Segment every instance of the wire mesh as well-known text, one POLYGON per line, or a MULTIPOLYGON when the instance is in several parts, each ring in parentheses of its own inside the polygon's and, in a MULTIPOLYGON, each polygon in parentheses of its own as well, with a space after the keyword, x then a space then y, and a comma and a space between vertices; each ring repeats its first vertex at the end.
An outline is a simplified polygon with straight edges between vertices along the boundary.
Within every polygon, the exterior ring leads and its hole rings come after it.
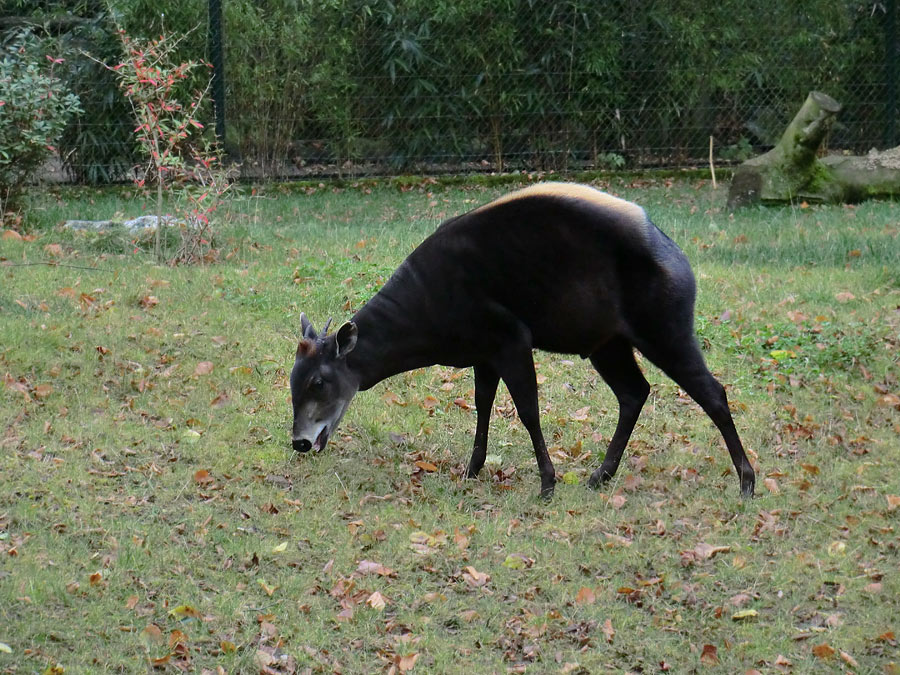
MULTIPOLYGON (((260 111, 247 108, 233 81, 228 104, 231 137, 251 171, 292 175, 332 173, 358 175, 390 172, 527 171, 633 167, 672 167, 706 163, 711 136, 717 161, 738 161, 773 144, 810 89, 822 89, 843 103, 845 109, 829 140, 829 148, 860 152, 895 141, 884 134, 892 109, 885 75, 897 49, 885 42, 887 9, 881 4, 843 2, 771 3, 766 11, 732 2, 690 8, 674 3, 529 2, 524 1, 357 3, 354 11, 311 8, 304 27, 321 40, 340 42, 341 50, 323 50, 284 75, 296 90, 282 105, 260 111)), ((229 65, 238 57, 230 47, 229 65)))
MULTIPOLYGON (((896 39, 893 34, 894 1, 800 0, 788 3, 706 2, 671 0, 624 2, 517 0, 269 0, 221 0, 225 30, 185 41, 186 57, 213 60, 218 47, 223 53, 225 145, 247 178, 493 171, 569 171, 603 168, 684 167, 707 163, 711 137, 716 163, 738 162, 773 145, 810 90, 823 90, 845 106, 828 140, 828 149, 858 153, 896 145, 896 39)), ((160 0, 150 9, 146 3, 121 3, 119 18, 127 31, 146 34, 207 24, 207 0, 160 0)), ((132 125, 131 119, 85 118, 79 122, 83 137, 102 144, 110 124, 132 125)), ((69 169, 75 178, 93 174, 73 155, 69 169)))

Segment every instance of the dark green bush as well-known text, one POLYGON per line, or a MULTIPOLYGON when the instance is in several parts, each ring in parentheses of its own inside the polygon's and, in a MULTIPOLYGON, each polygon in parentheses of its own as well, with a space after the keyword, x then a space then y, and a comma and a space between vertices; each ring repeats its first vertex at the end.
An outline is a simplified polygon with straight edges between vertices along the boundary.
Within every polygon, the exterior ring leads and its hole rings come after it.
POLYGON ((99 184, 126 180, 139 159, 134 138, 134 120, 131 108, 117 87, 115 77, 105 64, 113 65, 121 60, 120 42, 105 11, 101 11, 89 21, 77 25, 57 38, 61 51, 67 55, 69 82, 71 87, 79 96, 84 113, 69 124, 59 141, 61 153, 66 170, 77 183, 99 184))
MULTIPOLYGON (((884 42, 886 5, 856 0, 816 0, 760 4, 727 0, 716 3, 658 0, 636 3, 603 3, 592 0, 294 0, 226 0, 224 7, 227 147, 241 158, 247 175, 487 168, 563 170, 576 167, 674 165, 705 161, 711 135, 722 160, 735 161, 735 147, 755 152, 774 142, 810 89, 821 88, 845 105, 829 144, 862 152, 884 140, 887 116, 884 42)), ((73 85, 93 112, 72 130, 73 172, 80 180, 103 179, 97 166, 127 166, 130 149, 106 126, 93 125, 129 115, 106 82, 86 65, 73 70, 76 83, 96 82, 97 100, 73 85), (96 142, 105 149, 88 150, 96 142)), ((110 10, 129 35, 186 34, 179 57, 185 60, 207 59, 207 0, 112 0, 110 10)), ((62 0, 68 13, 99 19, 109 11, 94 0, 62 0)), ((81 38, 99 49, 110 22, 105 17, 81 38)))
POLYGON ((20 33, 0 51, 0 215, 17 208, 17 203, 27 183, 53 152, 55 143, 71 117, 80 112, 79 101, 55 72, 62 65, 59 60, 45 54, 39 41, 28 31, 20 33))

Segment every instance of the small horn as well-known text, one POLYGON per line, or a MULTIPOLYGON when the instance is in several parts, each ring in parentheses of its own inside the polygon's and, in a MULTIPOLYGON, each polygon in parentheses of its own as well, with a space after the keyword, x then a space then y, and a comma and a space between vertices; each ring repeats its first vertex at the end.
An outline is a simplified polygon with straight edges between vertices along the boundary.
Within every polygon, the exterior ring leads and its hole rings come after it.
POLYGON ((300 316, 301 322, 301 334, 303 338, 309 338, 315 340, 317 336, 316 337, 316 332, 312 324, 308 318, 302 311, 300 316))
POLYGON ((324 325, 321 331, 321 337, 324 337, 323 338, 327 336, 328 330, 332 322, 332 318, 329 318, 324 325))

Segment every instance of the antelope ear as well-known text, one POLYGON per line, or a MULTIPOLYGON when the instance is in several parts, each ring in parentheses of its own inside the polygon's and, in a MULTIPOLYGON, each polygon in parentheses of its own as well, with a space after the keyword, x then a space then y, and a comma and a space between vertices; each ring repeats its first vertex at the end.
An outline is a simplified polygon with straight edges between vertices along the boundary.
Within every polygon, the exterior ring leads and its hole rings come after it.
POLYGON ((338 330, 335 337, 335 358, 341 358, 353 350, 357 343, 358 331, 356 324, 352 322, 346 322, 338 330))
POLYGON ((308 339, 315 340, 317 336, 314 327, 306 315, 302 311, 300 316, 301 324, 301 334, 304 339, 308 339))
POLYGON ((296 358, 305 358, 311 356, 315 353, 315 342, 310 339, 304 338, 299 341, 296 354, 296 358))

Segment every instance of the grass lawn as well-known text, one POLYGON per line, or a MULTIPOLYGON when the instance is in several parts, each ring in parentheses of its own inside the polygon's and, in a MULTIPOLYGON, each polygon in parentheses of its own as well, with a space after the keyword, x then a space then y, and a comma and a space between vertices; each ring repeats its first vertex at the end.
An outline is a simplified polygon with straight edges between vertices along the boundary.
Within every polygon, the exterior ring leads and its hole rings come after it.
POLYGON ((900 204, 757 209, 730 215, 722 209, 725 195, 701 181, 615 181, 604 188, 640 203, 691 259, 698 281, 697 329, 710 367, 728 388, 736 424, 758 473, 757 498, 743 501, 723 442, 709 419, 671 381, 645 362, 652 391, 614 483, 595 493, 585 486, 616 426, 616 401, 589 363, 576 357, 536 354, 545 435, 561 481, 550 504, 542 502, 531 445, 501 384, 493 415, 488 464, 477 481, 462 480, 475 426, 472 373, 437 367, 400 375, 358 396, 325 453, 297 456, 289 448, 288 378, 303 310, 319 325, 331 315, 340 323, 377 291, 404 256, 444 218, 468 210, 513 187, 440 186, 245 190, 221 214, 220 263, 195 267, 164 267, 123 235, 83 235, 59 229, 64 219, 139 215, 147 205, 126 191, 66 190, 36 197, 28 214, 29 237, 0 240, 0 673, 215 672, 240 673, 507 673, 687 672, 900 673, 900 204))

